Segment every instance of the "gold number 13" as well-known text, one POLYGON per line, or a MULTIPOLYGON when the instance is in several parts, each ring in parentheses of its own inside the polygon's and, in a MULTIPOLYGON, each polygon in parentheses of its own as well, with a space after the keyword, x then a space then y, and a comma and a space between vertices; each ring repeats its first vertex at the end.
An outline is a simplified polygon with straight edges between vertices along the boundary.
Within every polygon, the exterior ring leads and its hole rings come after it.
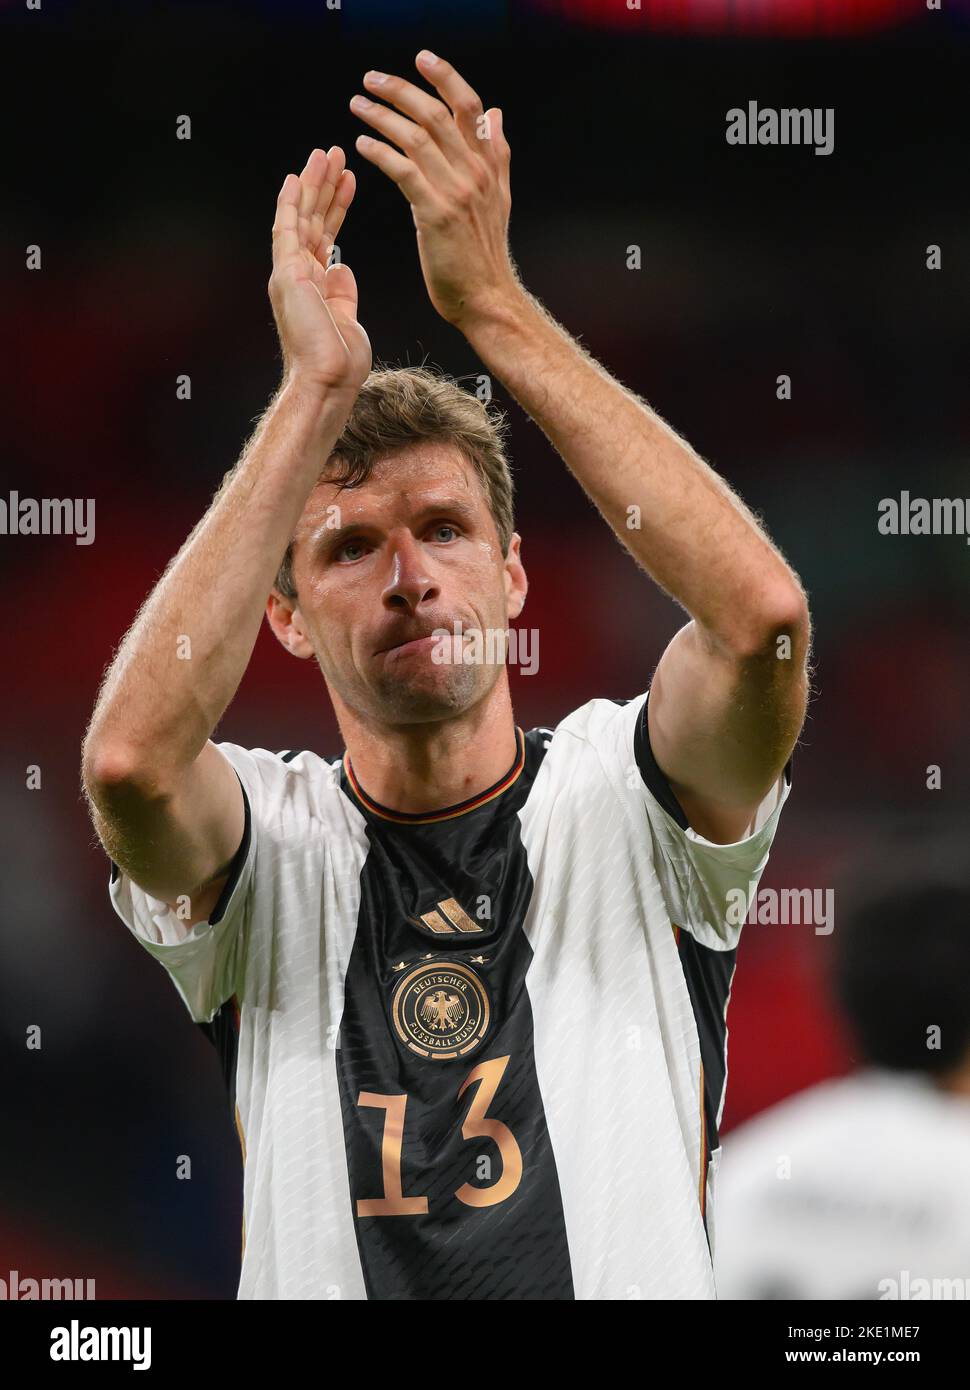
MULTIPOLYGON (((502 1162, 502 1174, 494 1184, 482 1189, 465 1182, 454 1194, 461 1202, 473 1207, 486 1207, 500 1203, 513 1194, 520 1182, 523 1168, 521 1152, 513 1135, 504 1123, 485 1114, 500 1084, 511 1057, 507 1056, 478 1064, 467 1076, 457 1093, 458 1100, 472 1083, 480 1083, 462 1128, 462 1138, 489 1137, 497 1144, 502 1162)), ((388 1096, 367 1092, 360 1092, 358 1106, 382 1109, 386 1111, 382 1143, 383 1197, 357 1200, 356 1206, 358 1217, 419 1215, 428 1213, 428 1199, 424 1196, 405 1196, 403 1192, 401 1161, 407 1095, 388 1096)))

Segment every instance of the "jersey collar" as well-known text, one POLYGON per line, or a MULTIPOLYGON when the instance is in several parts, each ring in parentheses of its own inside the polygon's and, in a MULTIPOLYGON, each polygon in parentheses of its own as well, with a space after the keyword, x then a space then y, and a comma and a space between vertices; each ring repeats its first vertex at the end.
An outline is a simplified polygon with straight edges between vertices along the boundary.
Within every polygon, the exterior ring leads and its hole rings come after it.
POLYGON ((348 752, 344 753, 343 764, 348 784, 357 799, 367 811, 383 819, 399 824, 426 824, 456 818, 472 811, 501 795, 515 783, 521 774, 525 763, 525 740, 523 730, 516 725, 517 755, 511 767, 502 778, 490 787, 473 797, 449 807, 437 811, 425 813, 402 813, 381 805, 367 795, 356 778, 348 752))

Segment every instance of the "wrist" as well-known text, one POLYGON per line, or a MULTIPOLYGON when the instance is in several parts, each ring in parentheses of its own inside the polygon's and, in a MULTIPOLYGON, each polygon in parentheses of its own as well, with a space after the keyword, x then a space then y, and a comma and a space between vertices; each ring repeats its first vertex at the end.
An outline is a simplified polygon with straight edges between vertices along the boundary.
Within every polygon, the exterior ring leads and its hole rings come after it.
POLYGON ((348 416, 359 392, 359 386, 336 386, 312 377, 297 368, 291 368, 285 371, 276 396, 277 401, 293 408, 327 417, 339 415, 348 416))
POLYGON ((454 324, 472 344, 492 337, 516 332, 528 323, 529 319, 536 311, 531 297, 520 282, 514 281, 498 289, 491 291, 466 305, 454 324))
POLYGON ((345 428, 358 391, 328 387, 314 380, 290 373, 284 377, 263 419, 263 426, 279 438, 285 440, 294 460, 305 458, 312 469, 314 461, 319 468, 321 456, 327 457, 345 428))

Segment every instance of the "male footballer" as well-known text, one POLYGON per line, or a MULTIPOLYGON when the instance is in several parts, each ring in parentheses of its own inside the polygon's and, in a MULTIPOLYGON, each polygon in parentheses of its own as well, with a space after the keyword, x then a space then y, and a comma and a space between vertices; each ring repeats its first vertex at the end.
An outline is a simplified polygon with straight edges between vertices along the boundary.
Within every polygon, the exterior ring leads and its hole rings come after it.
MULTIPOLYGON (((399 187, 412 209, 423 276, 433 304, 538 424, 633 558, 690 615, 634 699, 592 698, 550 730, 516 725, 505 663, 474 637, 507 630, 523 610, 527 584, 512 515, 512 488, 496 413, 443 377, 423 369, 373 371, 352 270, 327 263, 356 186, 341 149, 317 150, 279 192, 269 290, 283 351, 283 381, 240 460, 139 613, 105 677, 84 746, 83 775, 96 829, 111 861, 110 900, 141 944, 167 968, 192 1016, 220 1048, 245 1159, 241 1299, 712 1299, 711 1200, 726 1076, 726 1011, 744 903, 757 887, 791 783, 790 758, 806 713, 810 619, 800 582, 738 497, 650 408, 591 358, 522 286, 508 250, 510 152, 501 121, 448 62, 423 51, 416 61, 422 84, 370 71, 350 107, 369 127, 356 149, 399 187), (345 746, 341 757, 211 741, 244 675, 263 616, 288 652, 319 663, 345 746)), ((562 565, 582 569, 583 554, 563 551, 562 565)))

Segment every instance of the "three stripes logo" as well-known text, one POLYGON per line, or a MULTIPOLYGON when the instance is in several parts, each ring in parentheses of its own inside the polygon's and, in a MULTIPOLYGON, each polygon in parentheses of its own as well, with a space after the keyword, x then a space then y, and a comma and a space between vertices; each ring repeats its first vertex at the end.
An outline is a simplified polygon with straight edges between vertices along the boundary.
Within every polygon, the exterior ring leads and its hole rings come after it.
POLYGON ((436 908, 423 914, 418 918, 409 919, 417 926, 424 927, 437 936, 482 933, 485 929, 471 918, 453 897, 436 903, 436 908))

